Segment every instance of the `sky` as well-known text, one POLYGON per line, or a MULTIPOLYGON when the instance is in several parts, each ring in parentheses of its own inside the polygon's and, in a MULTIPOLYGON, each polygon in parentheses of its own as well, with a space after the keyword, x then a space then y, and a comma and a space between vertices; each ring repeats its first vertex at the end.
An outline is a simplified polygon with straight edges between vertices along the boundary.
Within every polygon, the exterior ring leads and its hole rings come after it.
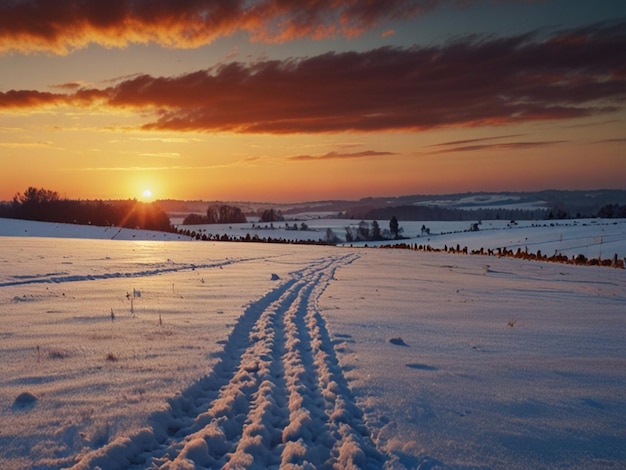
POLYGON ((626 2, 619 0, 308 0, 293 2, 281 0, 106 0, 5 0, 0 3, 0 200, 7 200, 31 186, 47 188, 71 199, 165 199, 286 202, 483 191, 528 191, 546 189, 626 189, 626 2))

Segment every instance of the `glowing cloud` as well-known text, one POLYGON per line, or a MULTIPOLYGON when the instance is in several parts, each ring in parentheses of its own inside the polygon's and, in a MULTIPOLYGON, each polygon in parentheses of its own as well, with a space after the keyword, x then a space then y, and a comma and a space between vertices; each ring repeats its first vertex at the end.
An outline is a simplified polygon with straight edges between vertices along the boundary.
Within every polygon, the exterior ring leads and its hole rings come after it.
POLYGON ((218 37, 230 35, 238 31, 246 31, 253 40, 275 42, 307 37, 319 39, 338 35, 355 36, 385 21, 413 16, 423 10, 433 8, 438 2, 431 0, 393 0, 379 1, 345 0, 340 2, 329 0, 302 0, 294 3, 277 0, 230 1, 214 0, 192 0, 183 2, 171 0, 136 1, 130 0, 91 1, 69 0, 16 0, 0 3, 0 51, 50 51, 61 55, 95 42, 108 47, 124 47, 132 43, 154 43, 169 47, 193 48, 210 43, 218 37))
POLYGON ((558 33, 545 37, 529 34, 505 38, 469 37, 440 46, 403 48, 387 47, 364 52, 329 53, 300 59, 262 61, 254 64, 228 63, 209 69, 172 77, 135 76, 104 89, 84 88, 66 94, 24 90, 0 93, 0 109, 95 105, 153 113, 154 118, 141 127, 146 130, 197 131, 220 131, 269 134, 422 130, 443 127, 481 126, 564 119, 604 114, 622 109, 626 98, 626 72, 623 59, 626 55, 626 22, 614 22, 558 33))

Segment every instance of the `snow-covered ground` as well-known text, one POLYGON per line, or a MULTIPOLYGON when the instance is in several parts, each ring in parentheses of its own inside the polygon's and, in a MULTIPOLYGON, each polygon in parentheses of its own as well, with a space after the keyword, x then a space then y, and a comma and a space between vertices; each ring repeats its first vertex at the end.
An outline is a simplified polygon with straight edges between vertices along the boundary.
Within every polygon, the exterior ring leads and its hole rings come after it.
MULTIPOLYGON (((425 222, 401 222, 402 240, 392 240, 343 243, 354 246, 377 246, 398 243, 408 243, 441 249, 458 245, 472 250, 506 248, 514 251, 519 248, 534 253, 540 250, 549 256, 558 253, 570 257, 582 254, 588 258, 611 259, 616 253, 619 259, 626 258, 626 219, 577 219, 554 221, 514 221, 494 220, 480 221, 479 230, 474 232, 469 230, 474 223, 441 221, 425 222), (429 233, 422 232, 422 227, 428 228, 429 233)), ((360 221, 341 219, 312 219, 304 222, 307 226, 307 230, 301 230, 302 221, 279 222, 272 224, 253 222, 241 224, 222 224, 179 226, 180 228, 212 236, 227 235, 236 239, 256 236, 261 240, 270 238, 294 241, 314 241, 325 240, 327 229, 331 230, 341 239, 345 240, 346 228, 357 229, 360 221), (290 226, 289 230, 285 229, 286 223, 290 226), (293 230, 294 223, 299 229, 293 230)), ((31 221, 0 218, 0 236, 44 237, 112 240, 189 241, 189 237, 178 234, 139 230, 122 229, 115 227, 82 226, 71 224, 45 224, 31 221)), ((381 230, 388 229, 388 222, 379 221, 381 230)))
MULTIPOLYGON (((610 258, 617 254, 620 259, 626 257, 626 219, 578 219, 553 221, 500 220, 480 221, 477 232, 469 232, 471 225, 478 222, 453 222, 445 221, 423 222, 400 222, 404 239, 396 241, 390 240, 375 242, 360 242, 348 243, 354 246, 375 246, 393 243, 407 243, 430 246, 438 249, 459 245, 470 250, 506 248, 514 251, 518 248, 534 253, 539 250, 548 256, 557 253, 570 257, 582 254, 588 258, 610 258), (422 232, 423 225, 430 233, 422 232)), ((345 241, 346 227, 357 230, 360 220, 332 219, 312 219, 304 222, 309 230, 286 230, 284 224, 301 226, 302 222, 298 221, 277 222, 273 224, 257 223, 222 225, 180 226, 181 228, 209 235, 226 235, 238 238, 253 237, 292 240, 324 240, 328 229, 332 230, 335 235, 345 241)), ((379 221, 381 230, 389 229, 389 221, 379 221)))
MULTIPOLYGON (((50 238, 67 227, 0 219, 0 433, 1 468, 275 468, 453 468, 458 469, 625 468, 626 455, 626 270, 414 251, 289 245, 169 241, 161 234, 124 231, 126 240, 96 235, 104 230, 89 226, 68 238, 50 238)), ((576 225, 578 245, 591 246, 622 230, 610 250, 624 254, 624 221, 576 225)), ((519 237, 548 253, 553 247, 540 244, 571 234, 558 226, 492 230, 519 237)))
POLYGON ((173 233, 168 233, 144 230, 132 230, 124 228, 114 227, 89 226, 73 224, 57 223, 44 223, 26 220, 0 218, 0 236, 37 237, 110 240, 151 240, 158 241, 183 240, 187 238, 173 233))
POLYGON ((535 200, 531 201, 523 199, 521 196, 502 194, 482 194, 480 195, 473 195, 461 198, 449 199, 435 199, 428 201, 421 201, 415 205, 419 205, 472 210, 479 209, 517 209, 522 210, 545 209, 547 205, 545 201, 535 200))

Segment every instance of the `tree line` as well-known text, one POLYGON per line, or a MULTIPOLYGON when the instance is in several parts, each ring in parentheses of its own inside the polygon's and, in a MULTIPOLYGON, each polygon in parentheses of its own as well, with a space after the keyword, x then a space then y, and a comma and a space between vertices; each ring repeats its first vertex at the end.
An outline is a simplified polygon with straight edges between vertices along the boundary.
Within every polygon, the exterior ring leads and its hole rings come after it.
MULTIPOLYGON (((209 205, 207 209, 206 215, 194 213, 190 214, 183 220, 182 225, 226 224, 243 223, 247 222, 246 216, 239 207, 226 204, 218 205, 209 205)), ((259 222, 266 223, 281 222, 285 220, 281 210, 269 209, 259 209, 257 213, 259 218, 259 222)))
POLYGON ((563 205, 557 205, 553 204, 551 208, 523 209, 490 208, 478 209, 462 209, 437 206, 423 206, 415 205, 378 208, 365 211, 347 212, 346 217, 354 219, 387 219, 394 215, 396 215, 406 221, 460 221, 483 220, 545 220, 595 217, 604 218, 626 218, 626 205, 612 204, 607 204, 596 210, 583 213, 570 211, 563 205))
POLYGON ((360 241, 378 241, 392 239, 400 239, 403 232, 403 228, 399 226, 398 219, 394 216, 392 216, 389 222, 389 229, 382 229, 377 220, 373 220, 370 227, 370 224, 364 220, 360 221, 357 227, 346 227, 345 241, 349 243, 360 241))
POLYGON ((347 218, 358 218, 374 220, 389 219, 394 215, 405 221, 458 221, 512 219, 525 220, 538 220, 545 219, 547 215, 546 209, 525 210, 517 209, 474 209, 470 210, 451 208, 436 206, 423 206, 412 205, 408 206, 399 206, 373 209, 363 213, 352 213, 348 211, 347 218))
POLYGON ((193 225, 216 224, 246 223, 247 219, 239 207, 226 204, 221 205, 211 205, 208 207, 205 215, 192 213, 190 214, 183 220, 182 225, 193 225))
POLYGON ((58 192, 42 188, 29 187, 25 192, 16 194, 10 203, 0 205, 0 217, 59 223, 69 223, 85 225, 110 226, 171 232, 174 231, 167 214, 154 203, 145 203, 134 200, 106 201, 98 200, 92 201, 74 200, 60 197, 58 192))
POLYGON ((597 216, 600 218, 626 218, 626 205, 611 204, 607 204, 600 209, 597 216))

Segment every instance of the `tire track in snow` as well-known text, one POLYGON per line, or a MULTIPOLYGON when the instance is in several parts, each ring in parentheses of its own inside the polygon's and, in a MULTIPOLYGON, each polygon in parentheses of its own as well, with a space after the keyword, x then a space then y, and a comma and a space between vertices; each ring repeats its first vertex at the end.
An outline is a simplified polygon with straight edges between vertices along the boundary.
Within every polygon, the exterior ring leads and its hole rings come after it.
POLYGON ((130 438, 120 439, 84 457, 74 468, 92 468, 96 465, 171 469, 196 468, 308 468, 312 469, 353 468, 382 468, 386 458, 372 443, 360 409, 355 404, 338 362, 325 322, 317 307, 317 301, 340 266, 353 262, 358 256, 351 254, 322 259, 292 274, 290 278, 247 308, 235 327, 213 372, 170 402, 170 410, 154 414, 150 419, 152 427, 130 438))

